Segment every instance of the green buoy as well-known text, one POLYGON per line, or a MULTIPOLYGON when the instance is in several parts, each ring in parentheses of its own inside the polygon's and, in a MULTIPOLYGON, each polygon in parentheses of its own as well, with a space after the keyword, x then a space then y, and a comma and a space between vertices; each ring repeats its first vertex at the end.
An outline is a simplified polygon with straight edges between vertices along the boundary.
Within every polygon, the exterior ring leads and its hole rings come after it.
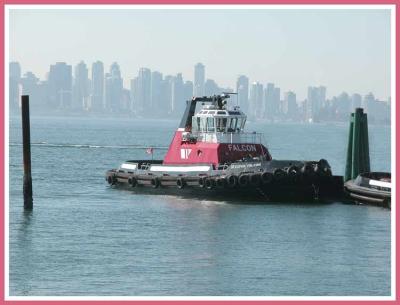
POLYGON ((347 154, 347 158, 344 181, 355 179, 360 173, 370 172, 369 144, 368 135, 368 124, 367 115, 362 108, 356 108, 354 113, 352 113, 350 119, 349 136, 347 154))

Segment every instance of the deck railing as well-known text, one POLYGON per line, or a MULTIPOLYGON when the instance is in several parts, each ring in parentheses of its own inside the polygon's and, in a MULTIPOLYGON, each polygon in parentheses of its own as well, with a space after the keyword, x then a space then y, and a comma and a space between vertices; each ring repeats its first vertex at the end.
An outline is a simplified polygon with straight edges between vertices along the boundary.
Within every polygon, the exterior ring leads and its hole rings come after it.
POLYGON ((227 132, 203 132, 201 133, 196 133, 192 135, 198 139, 196 140, 200 142, 213 143, 227 143, 234 144, 238 143, 255 144, 262 144, 263 135, 262 133, 250 132, 233 132, 235 133, 227 132))

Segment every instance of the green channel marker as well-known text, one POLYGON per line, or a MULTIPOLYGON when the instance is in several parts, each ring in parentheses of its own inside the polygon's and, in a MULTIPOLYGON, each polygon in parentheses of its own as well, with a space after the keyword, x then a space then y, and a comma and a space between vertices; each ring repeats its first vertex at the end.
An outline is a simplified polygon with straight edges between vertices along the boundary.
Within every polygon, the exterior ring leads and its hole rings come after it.
POLYGON ((345 181, 351 180, 356 178, 360 173, 369 172, 370 170, 369 144, 368 135, 368 125, 367 114, 363 112, 363 108, 356 108, 354 113, 351 114, 350 121, 349 136, 347 154, 347 158, 345 172, 345 181))

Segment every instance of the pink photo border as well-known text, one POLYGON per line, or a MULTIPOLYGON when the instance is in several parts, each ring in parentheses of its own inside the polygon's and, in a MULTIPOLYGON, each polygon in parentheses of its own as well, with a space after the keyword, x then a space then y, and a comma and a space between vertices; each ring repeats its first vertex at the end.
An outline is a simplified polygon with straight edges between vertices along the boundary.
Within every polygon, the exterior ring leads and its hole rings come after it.
MULTIPOLYGON (((0 207, 0 217, 2 222, 0 238, 0 272, 2 276, 0 278, 0 300, 1 304, 7 304, 16 303, 22 305, 36 305, 44 303, 64 305, 74 303, 89 305, 101 303, 113 304, 140 303, 150 305, 161 304, 198 304, 196 305, 209 304, 227 305, 232 303, 239 304, 255 304, 274 303, 282 305, 291 304, 303 305, 324 303, 332 305, 347 303, 355 305, 367 304, 372 305, 385 303, 398 304, 400 297, 400 291, 399 274, 400 268, 399 264, 400 236, 398 227, 396 234, 396 272, 395 277, 396 285, 394 301, 293 301, 224 301, 205 301, 201 300, 195 301, 182 301, 178 300, 158 301, 148 301, 144 300, 132 301, 110 301, 106 300, 102 301, 5 301, 5 257, 4 253, 5 247, 5 233, 4 229, 5 219, 5 161, 4 157, 5 153, 5 124, 9 124, 5 120, 5 103, 9 103, 5 99, 5 63, 5 30, 5 5, 30 4, 28 5, 43 4, 65 5, 72 4, 108 4, 112 5, 119 4, 278 4, 282 5, 289 4, 301 5, 310 4, 318 4, 323 5, 338 4, 353 5, 360 4, 395 5, 396 33, 395 37, 396 61, 395 70, 396 84, 396 92, 399 92, 399 68, 398 53, 400 49, 399 41, 398 37, 400 32, 398 18, 400 14, 400 0, 299 0, 252 0, 248 1, 242 0, 148 0, 61 0, 1 0, 0 15, 3 28, 0 32, 1 48, 1 53, 0 70, 2 70, 0 86, 0 90, 3 102, 0 106, 1 126, 0 136, 2 157, 0 161, 0 170, 2 174, 2 181, 0 185, 1 206, 0 207)), ((396 104, 396 120, 394 125, 397 131, 400 129, 400 124, 398 119, 400 115, 400 107, 396 104)), ((396 132, 396 160, 399 153, 400 133, 396 132)), ((396 199, 396 215, 392 215, 392 221, 399 219, 399 211, 396 199)), ((396 177, 399 172, 400 163, 396 163, 396 177)), ((396 190, 399 190, 400 179, 396 180, 396 190)), ((392 99, 392 103, 398 103, 395 99, 392 99)))

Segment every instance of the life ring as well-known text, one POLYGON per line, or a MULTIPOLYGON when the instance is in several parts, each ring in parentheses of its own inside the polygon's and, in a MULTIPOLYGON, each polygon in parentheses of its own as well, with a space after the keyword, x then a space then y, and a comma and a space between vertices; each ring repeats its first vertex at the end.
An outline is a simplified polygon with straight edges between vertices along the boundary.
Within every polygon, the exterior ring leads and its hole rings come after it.
POLYGON ((153 188, 158 188, 160 185, 160 180, 156 177, 151 179, 151 184, 153 188))
POLYGON ((245 174, 244 175, 240 175, 238 179, 239 186, 242 187, 246 187, 249 183, 249 176, 245 174))
POLYGON ((235 188, 238 184, 238 177, 235 175, 231 175, 229 176, 228 176, 226 180, 227 180, 227 183, 228 187, 233 188, 235 188))
POLYGON ((179 189, 183 189, 184 188, 186 184, 183 178, 178 178, 176 183, 179 189))
POLYGON ((215 186, 215 182, 214 180, 210 178, 206 178, 205 181, 205 187, 209 190, 213 189, 215 186))
POLYGON ((264 185, 271 183, 273 180, 273 174, 270 172, 265 172, 267 171, 263 172, 261 176, 261 180, 264 185))

